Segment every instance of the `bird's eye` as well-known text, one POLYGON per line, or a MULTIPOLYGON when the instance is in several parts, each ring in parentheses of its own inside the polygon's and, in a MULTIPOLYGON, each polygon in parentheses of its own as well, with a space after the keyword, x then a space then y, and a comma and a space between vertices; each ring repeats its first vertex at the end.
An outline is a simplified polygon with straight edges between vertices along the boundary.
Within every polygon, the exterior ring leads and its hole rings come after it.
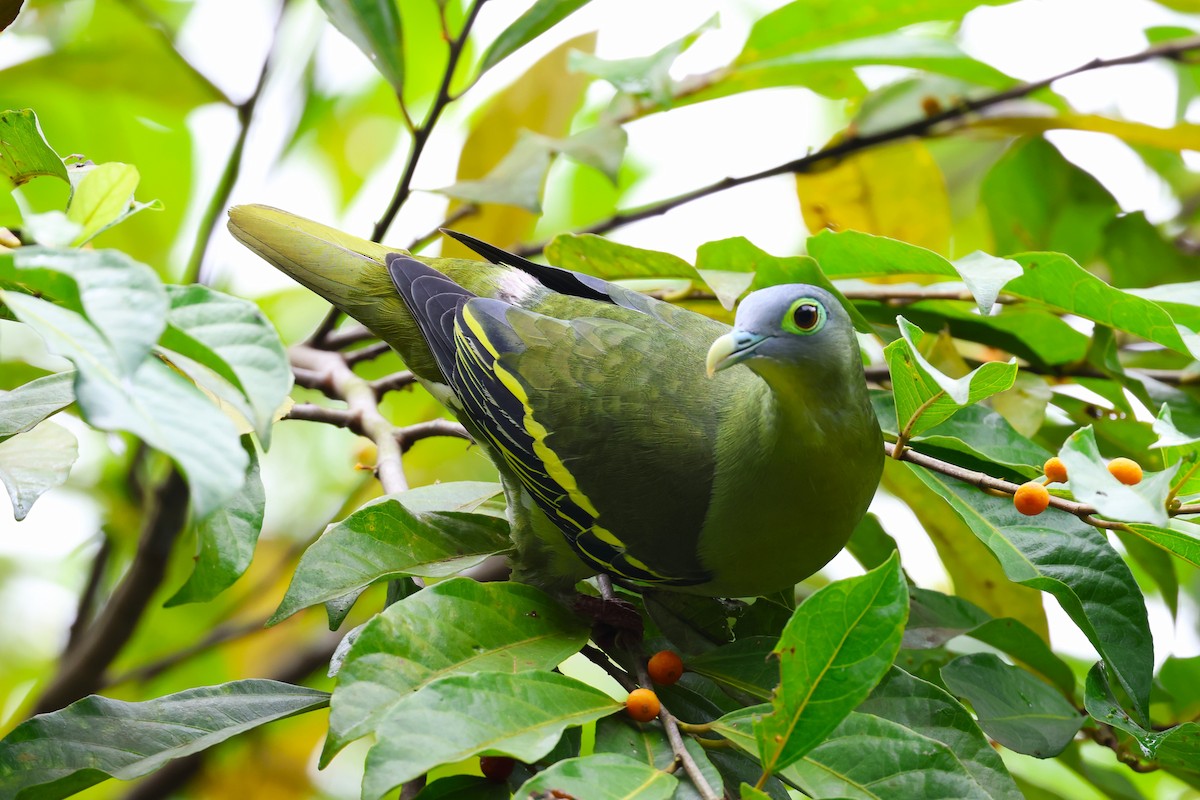
POLYGON ((812 298, 802 298, 792 303, 782 322, 783 328, 793 333, 804 335, 810 335, 820 330, 826 319, 826 312, 824 306, 818 301, 812 298))

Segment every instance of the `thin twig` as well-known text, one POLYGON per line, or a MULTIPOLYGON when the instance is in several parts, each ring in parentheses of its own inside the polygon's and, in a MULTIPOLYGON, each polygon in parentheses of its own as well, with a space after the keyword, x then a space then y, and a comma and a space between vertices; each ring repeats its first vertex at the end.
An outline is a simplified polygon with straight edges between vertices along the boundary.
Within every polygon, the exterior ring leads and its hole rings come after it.
POLYGON ((275 48, 286 2, 282 0, 275 27, 275 35, 262 65, 254 90, 247 100, 235 106, 239 124, 239 131, 216 188, 213 193, 198 226, 196 238, 188 264, 181 278, 181 283, 188 284, 201 280, 203 262, 214 232, 237 181, 246 144, 255 109, 265 87, 274 58, 275 48))
MULTIPOLYGON (((713 789, 686 748, 675 719, 664 705, 660 705, 659 719, 665 730, 677 763, 682 765, 694 787, 704 800, 720 800, 720 796, 713 789)), ((634 654, 635 663, 641 685, 648 688, 652 685, 645 666, 640 657, 634 654)))
POLYGON ((319 343, 313 341, 312 346, 327 350, 339 350, 348 346, 377 338, 375 334, 362 325, 358 324, 332 331, 326 334, 319 343))
POLYGON ((189 646, 169 654, 157 660, 104 679, 102 684, 104 688, 129 682, 142 682, 152 679, 183 662, 220 645, 264 631, 267 617, 248 623, 221 625, 211 630, 205 637, 189 646))
POLYGON ((402 390, 409 388, 416 383, 416 376, 410 371, 401 371, 386 376, 373 381, 371 383, 372 388, 375 392, 377 397, 381 397, 388 392, 402 390))
MULTIPOLYGON (((1019 84, 1009 89, 975 99, 965 99, 943 111, 900 125, 869 134, 846 137, 827 147, 803 157, 741 177, 729 177, 679 195, 615 214, 607 219, 576 232, 600 234, 634 222, 659 216, 672 209, 719 192, 780 175, 808 173, 833 164, 848 156, 876 146, 908 138, 928 135, 973 113, 1013 100, 1022 98, 1048 87, 1056 81, 1091 70, 1140 63, 1158 58, 1181 60, 1186 53, 1200 48, 1200 37, 1190 37, 1159 44, 1137 53, 1112 59, 1096 59, 1072 69, 1041 80, 1019 84)), ((518 248, 517 253, 524 256, 536 255, 543 250, 545 242, 518 248)))
POLYGON ((443 111, 452 100, 450 87, 471 29, 485 0, 476 0, 469 9, 459 36, 449 41, 448 63, 436 96, 424 122, 413 131, 412 147, 404 169, 393 196, 385 212, 374 227, 371 239, 376 242, 381 242, 399 211, 412 192, 411 183, 424 148, 443 111))
POLYGON ((91 621, 92 613, 108 563, 111 552, 111 539, 102 532, 102 540, 90 567, 88 578, 82 591, 77 605, 76 616, 70 627, 65 651, 69 652, 76 647, 86 631, 91 621))
POLYGON ((37 700, 34 714, 57 710, 95 691, 100 687, 102 675, 132 636, 155 592, 163 581, 172 546, 186 523, 189 488, 181 473, 174 467, 167 477, 156 489, 145 521, 137 553, 131 566, 93 624, 60 663, 59 671, 37 700))
POLYGON ((465 428, 459 423, 444 419, 434 419, 403 427, 396 430, 395 437, 401 448, 401 452, 407 452, 417 442, 427 438, 438 437, 450 437, 463 439, 473 443, 473 439, 465 428))
POLYGON ((392 494, 407 491, 408 485, 403 469, 401 447, 395 436, 396 428, 383 415, 378 408, 376 394, 369 381, 354 373, 346 354, 330 352, 303 345, 290 348, 289 355, 293 366, 326 376, 327 385, 331 387, 333 396, 346 401, 349 412, 357 417, 359 430, 375 443, 377 451, 375 473, 385 492, 392 494))
POLYGON ((359 363, 377 358, 387 353, 391 350, 390 346, 385 342, 377 342, 365 346, 361 348, 343 353, 342 356, 347 364, 351 366, 359 363))
POLYGON ((298 403, 291 408, 282 419, 289 420, 299 420, 319 422, 351 430, 352 432, 362 434, 360 417, 355 413, 347 409, 330 408, 310 403, 298 403))

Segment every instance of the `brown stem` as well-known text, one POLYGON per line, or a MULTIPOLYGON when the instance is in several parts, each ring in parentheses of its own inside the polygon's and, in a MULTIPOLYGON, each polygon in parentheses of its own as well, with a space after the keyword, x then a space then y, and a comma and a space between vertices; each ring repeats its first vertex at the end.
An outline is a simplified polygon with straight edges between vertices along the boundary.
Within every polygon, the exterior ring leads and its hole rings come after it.
POLYGON ((173 469, 153 495, 152 506, 147 514, 137 552, 128 571, 95 621, 77 643, 76 647, 64 656, 57 674, 38 699, 33 713, 42 713, 57 710, 99 689, 103 674, 133 634, 155 592, 163 581, 172 546, 186 523, 188 492, 187 484, 178 469, 173 469))
POLYGON ((448 62, 435 99, 424 122, 413 131, 412 148, 393 196, 384 214, 374 226, 371 239, 376 242, 381 242, 399 211, 412 192, 411 183, 424 148, 443 111, 453 99, 450 93, 451 83, 470 31, 485 0, 476 0, 469 9, 461 32, 458 37, 449 40, 448 62))
MULTIPOLYGON (((720 800, 720 795, 712 788, 685 746, 676 720, 665 707, 660 705, 659 719, 665 730, 677 763, 682 765, 697 792, 701 795, 702 800, 720 800)), ((641 657, 634 654, 640 684, 644 687, 653 686, 641 657)))
POLYGON ((468 431, 460 424, 446 419, 434 419, 403 427, 396 430, 395 437, 401 448, 401 452, 407 452, 417 442, 424 439, 434 437, 452 437, 464 439, 470 442, 474 442, 468 431))
POLYGON ((92 612, 111 553, 111 541, 106 534, 102 534, 101 544, 92 562, 88 577, 79 599, 75 618, 69 630, 66 652, 69 652, 75 648, 85 633, 91 621, 92 612))
MULTIPOLYGON (((746 184, 781 175, 808 173, 869 148, 911 137, 926 136, 973 113, 1009 101, 1025 97, 1048 87, 1054 82, 1070 76, 1097 69, 1139 63, 1158 58, 1180 60, 1184 54, 1200 48, 1200 37, 1190 37, 1159 44, 1137 53, 1112 59, 1096 59, 1072 69, 1041 80, 1024 83, 974 100, 965 99, 945 110, 907 123, 866 135, 848 136, 825 148, 800 158, 741 177, 729 177, 679 195, 615 214, 607 219, 576 232, 599 234, 630 223, 658 216, 672 209, 710 195, 746 184)), ((516 251, 523 256, 536 255, 544 249, 545 242, 520 248, 516 251)))
POLYGON ((339 350, 351 345, 377 338, 369 329, 361 325, 354 325, 349 327, 327 333, 319 343, 314 342, 313 346, 328 350, 339 350))

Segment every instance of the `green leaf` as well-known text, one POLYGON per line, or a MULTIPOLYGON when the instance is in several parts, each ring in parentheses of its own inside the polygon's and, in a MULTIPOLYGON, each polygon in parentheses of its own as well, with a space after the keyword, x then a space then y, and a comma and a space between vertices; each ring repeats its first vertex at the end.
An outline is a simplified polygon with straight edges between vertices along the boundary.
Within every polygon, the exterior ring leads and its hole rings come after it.
POLYGON ((1100 455, 1093 428, 1089 425, 1074 432, 1069 436, 1058 454, 1066 466, 1072 493, 1077 500, 1094 506, 1101 515, 1123 521, 1145 523, 1165 528, 1168 521, 1165 501, 1178 465, 1164 472, 1148 474, 1138 486, 1127 486, 1110 474, 1105 461, 1100 455))
POLYGON ((364 53, 380 73, 398 93, 404 86, 405 66, 401 18, 395 0, 319 0, 319 4, 328 16, 332 24, 364 53))
POLYGON ((1194 523, 1179 519, 1172 519, 1166 527, 1141 524, 1131 524, 1127 526, 1128 531, 1144 539, 1148 542, 1164 550, 1196 567, 1200 567, 1200 528, 1194 523))
POLYGON ((193 754, 262 724, 327 706, 328 693, 270 680, 245 680, 197 688, 143 702, 125 702, 92 695, 53 713, 39 715, 21 724, 0 742, 0 796, 14 798, 20 791, 22 800, 58 800, 112 777, 127 781, 152 772, 170 760, 193 754))
POLYGON ((481 74, 545 32, 578 9, 587 4, 588 0, 537 0, 529 9, 503 31, 488 48, 481 60, 479 70, 481 74))
POLYGON ((187 476, 194 513, 201 518, 215 510, 241 487, 248 460, 232 424, 196 387, 156 358, 145 358, 132 374, 122 378, 116 353, 89 322, 74 312, 39 299, 11 291, 0 291, 0 299, 24 322, 42 336, 51 352, 70 358, 77 367, 75 393, 86 422, 102 430, 125 430, 170 456, 187 476))
POLYGON ((249 458, 249 464, 242 488, 220 507, 196 523, 197 552, 194 570, 182 587, 165 603, 165 607, 211 600, 233 584, 249 567, 262 526, 265 509, 265 496, 258 459, 253 444, 247 437, 243 437, 243 446, 249 458))
POLYGON ((776 639, 765 636, 750 636, 687 659, 687 669, 761 700, 768 700, 779 683, 779 669, 770 657, 775 649, 776 639))
POLYGON ((609 280, 632 278, 693 278, 696 274, 692 266, 682 259, 669 253, 643 249, 619 243, 591 234, 563 234, 554 238, 546 248, 545 255, 550 264, 609 280))
POLYGON ((486 778, 470 775, 453 775, 438 779, 428 784, 420 793, 420 800, 510 800, 512 795, 509 786, 504 783, 496 783, 486 778))
POLYGON ((553 151, 543 140, 531 135, 523 135, 513 148, 484 178, 476 180, 463 180, 446 187, 433 190, 447 196, 473 203, 487 203, 513 206, 537 213, 541 212, 541 198, 545 180, 553 158, 553 151))
POLYGON ((1008 665, 991 653, 975 653, 959 657, 941 669, 942 676, 952 693, 969 700, 984 731, 1009 749, 1040 758, 1048 758, 1058 755, 1071 741, 1086 719, 1060 693, 1022 669, 1008 665))
POLYGON ((577 51, 571 53, 568 62, 569 69, 574 72, 582 72, 607 81, 620 91, 634 96, 648 99, 660 107, 670 107, 674 93, 674 83, 669 72, 677 58, 695 42, 704 31, 715 27, 719 17, 715 15, 693 31, 650 55, 617 60, 605 60, 590 54, 577 51))
POLYGON ((906 725, 871 714, 851 712, 831 734, 802 760, 784 773, 812 797, 876 800, 880 798, 921 798, 925 800, 947 800, 990 796, 982 791, 977 777, 970 772, 956 753, 947 745, 906 725))
POLYGON ((439 678, 461 672, 550 669, 580 649, 587 639, 587 629, 560 605, 534 587, 509 582, 481 583, 456 577, 429 587, 393 604, 369 622, 354 643, 342 667, 332 701, 329 735, 322 758, 323 764, 350 741, 370 733, 412 692, 439 678))
POLYGON ((623 127, 613 123, 602 123, 563 139, 543 138, 551 150, 560 153, 575 161, 592 167, 604 174, 613 185, 617 184, 620 170, 626 149, 628 137, 623 127))
POLYGON ((36 177, 44 175, 57 177, 69 184, 69 177, 64 163, 47 143, 41 131, 36 114, 31 109, 0 111, 0 174, 7 182, 10 190, 36 177))
POLYGON ((890 666, 899 648, 908 609, 908 596, 897 558, 890 558, 883 566, 861 577, 842 580, 818 590, 798 607, 774 651, 780 661, 781 682, 772 701, 772 712, 754 723, 754 731, 765 772, 776 772, 797 760, 822 740, 867 695, 890 666))
POLYGON ((918 345, 924 333, 914 325, 898 315, 901 337, 887 346, 885 352, 890 371, 900 433, 905 439, 928 430, 949 418, 962 407, 974 404, 1013 385, 1017 370, 1015 359, 1008 362, 987 362, 956 381, 939 371, 921 355, 918 345))
POLYGON ((26 383, 9 392, 0 392, 0 442, 16 434, 30 430, 40 422, 74 401, 74 373, 69 371, 45 376, 26 383))
MULTIPOLYGON (((410 512, 397 497, 385 496, 368 502, 342 520, 327 527, 318 540, 307 549, 302 557, 283 600, 268 624, 274 624, 309 606, 338 598, 383 579, 402 576, 445 577, 479 564, 488 557, 510 548, 507 522, 490 515, 450 511, 410 512)), ((406 499, 421 490, 417 489, 403 495, 406 499)))
POLYGON ((1153 648, 1143 596, 1128 568, 1101 532, 1065 513, 1049 510, 1034 522, 1017 512, 1010 499, 995 497, 953 479, 907 465, 927 485, 947 500, 1002 564, 1008 579, 1052 594, 1117 675, 1141 715, 1146 713, 1153 669, 1153 648))
POLYGON ((998 252, 1007 254, 1035 250, 1044 250, 1065 253, 1080 263, 1086 263, 1095 256, 1102 242, 1104 229, 1121 211, 1115 199, 1095 178, 1069 161, 1050 143, 1038 136, 1020 142, 1006 153, 991 170, 982 183, 981 198, 990 218, 998 252))
POLYGON ((675 776, 629 757, 613 753, 597 753, 593 755, 559 761, 524 783, 517 791, 517 797, 537 797, 552 790, 572 797, 586 797, 590 800, 666 800, 673 796, 679 783, 675 776))
POLYGON ((663 635, 681 654, 688 655, 705 652, 732 640, 733 636, 729 620, 733 613, 730 602, 719 598, 687 595, 676 592, 647 590, 643 594, 644 607, 650 619, 663 635))
POLYGON ((1054 653, 1037 633, 1019 621, 1008 617, 994 618, 964 598, 912 587, 910 615, 903 642, 903 647, 926 649, 940 647, 958 636, 968 636, 1003 652, 1041 674, 1050 681, 1067 697, 1074 697, 1075 678, 1071 668, 1054 653))
POLYGON ((377 730, 377 742, 368 753, 362 793, 363 800, 373 800, 440 764, 452 763, 480 753, 505 755, 531 764, 554 748, 567 728, 582 725, 618 711, 623 706, 600 691, 571 678, 553 672, 526 672, 516 673, 482 672, 469 675, 454 675, 436 680, 404 698, 384 719, 377 730))
MULTIPOLYGON (((827 45, 893 31, 901 27, 931 20, 955 21, 981 4, 975 0, 881 0, 867 4, 850 4, 830 1, 795 0, 758 19, 753 28, 736 63, 750 63, 785 54, 804 51, 827 45)), ((1002 5, 1012 0, 988 0, 982 5, 1002 5)))
POLYGON ((974 297, 981 313, 985 315, 989 314, 1005 284, 1023 274, 1021 265, 1009 259, 998 258, 979 251, 976 251, 953 262, 955 268, 959 273, 974 297))
MULTIPOLYGON (((675 761, 675 755, 665 731, 657 724, 640 725, 619 715, 600 719, 596 724, 594 753, 617 754, 634 760, 645 766, 658 770, 668 770, 675 761)), ((718 790, 722 787, 722 776, 715 766, 711 763, 704 748, 694 738, 684 737, 684 745, 711 788, 718 790)), ((680 783, 672 796, 672 800, 698 800, 701 796, 687 774, 681 770, 675 770, 680 783)))
POLYGON ((111 162, 94 166, 75 187, 67 211, 67 218, 81 227, 72 244, 78 246, 84 244, 125 216, 134 200, 134 193, 140 180, 138 169, 130 164, 111 162))
POLYGON ((1136 740, 1143 757, 1167 766, 1181 767, 1188 770, 1200 771, 1200 722, 1186 722, 1164 730, 1147 730, 1129 716, 1115 699, 1108 680, 1105 662, 1100 662, 1093 666, 1087 677, 1085 692, 1085 707, 1089 714, 1095 719, 1127 733, 1136 740))
POLYGON ((950 750, 976 784, 976 789, 969 795, 1002 800, 1018 800, 1021 796, 1002 760, 966 710, 949 694, 934 684, 916 678, 894 666, 857 711, 874 715, 899 724, 916 734, 939 742, 950 750))
POLYGON ((0 480, 7 488, 12 504, 15 520, 20 521, 26 517, 35 501, 47 491, 64 483, 78 455, 78 446, 74 435, 61 426, 45 420, 30 430, 0 441, 0 480))
POLYGON ((11 260, 0 257, 0 278, 9 277, 28 287, 31 293, 45 294, 84 316, 110 345, 121 374, 128 376, 140 367, 164 328, 167 305, 166 293, 156 274, 148 267, 116 251, 52 251, 41 248, 20 248, 11 255, 11 260))
MULTIPOLYGON (((269 446, 271 428, 276 413, 287 397, 292 387, 293 379, 284 348, 275 329, 255 304, 199 285, 166 287, 170 304, 167 314, 167 326, 160 341, 161 346, 181 354, 203 365, 231 383, 245 398, 251 409, 249 418, 265 448, 269 446)), ((199 376, 190 376, 199 381, 199 376)))
POLYGON ((856 527, 846 548, 851 554, 866 570, 876 569, 899 550, 895 541, 884 529, 875 514, 867 513, 856 527))

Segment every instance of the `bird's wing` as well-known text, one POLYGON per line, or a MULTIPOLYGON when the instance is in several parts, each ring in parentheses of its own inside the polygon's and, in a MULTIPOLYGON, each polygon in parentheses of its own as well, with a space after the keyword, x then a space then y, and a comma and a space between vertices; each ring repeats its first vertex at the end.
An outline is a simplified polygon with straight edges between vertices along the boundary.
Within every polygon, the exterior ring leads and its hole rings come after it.
POLYGON ((550 293, 539 299, 537 313, 497 299, 477 297, 426 265, 404 256, 388 257, 388 267, 400 293, 419 324, 464 413, 581 556, 595 568, 638 581, 680 585, 702 583, 710 577, 697 556, 697 540, 707 512, 715 471, 714 455, 721 405, 749 374, 717 382, 704 378, 704 360, 709 343, 728 328, 708 319, 647 298, 632 299, 629 305, 550 293))

